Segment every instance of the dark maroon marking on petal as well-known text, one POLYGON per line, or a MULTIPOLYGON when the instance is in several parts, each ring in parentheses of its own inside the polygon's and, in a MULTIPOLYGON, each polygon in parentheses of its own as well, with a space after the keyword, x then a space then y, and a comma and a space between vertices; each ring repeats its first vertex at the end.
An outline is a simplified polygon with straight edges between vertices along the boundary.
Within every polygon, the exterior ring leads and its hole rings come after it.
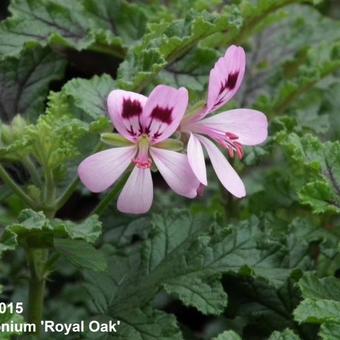
POLYGON ((159 138, 162 134, 161 132, 156 132, 153 136, 153 138, 154 140, 159 138))
POLYGON ((169 125, 172 123, 172 114, 173 108, 168 107, 164 108, 157 105, 152 111, 150 115, 151 119, 155 119, 162 122, 163 123, 165 123, 169 125))
POLYGON ((163 133, 164 132, 160 131, 162 126, 161 124, 158 128, 158 130, 154 133, 152 138, 154 139, 152 140, 155 140, 160 137, 163 133))
POLYGON ((140 135, 143 134, 144 130, 144 128, 140 119, 140 115, 138 118, 138 127, 139 125, 138 130, 140 135))
POLYGON ((127 131, 131 136, 135 137, 137 135, 135 131, 134 130, 132 125, 131 124, 129 129, 127 129, 127 131))
POLYGON ((219 93, 217 97, 216 102, 213 107, 213 109, 217 107, 219 105, 223 103, 228 92, 228 90, 232 90, 235 88, 239 73, 237 72, 233 73, 228 74, 228 77, 224 83, 221 83, 221 87, 219 93))
POLYGON ((224 83, 223 85, 223 82, 219 92, 219 95, 223 93, 226 89, 232 90, 235 88, 239 73, 240 72, 234 72, 236 73, 232 73, 228 74, 228 77, 224 83))
POLYGON ((140 116, 142 112, 142 107, 141 103, 137 100, 132 100, 129 98, 124 98, 123 100, 123 104, 122 117, 126 119, 129 119, 136 116, 140 116))

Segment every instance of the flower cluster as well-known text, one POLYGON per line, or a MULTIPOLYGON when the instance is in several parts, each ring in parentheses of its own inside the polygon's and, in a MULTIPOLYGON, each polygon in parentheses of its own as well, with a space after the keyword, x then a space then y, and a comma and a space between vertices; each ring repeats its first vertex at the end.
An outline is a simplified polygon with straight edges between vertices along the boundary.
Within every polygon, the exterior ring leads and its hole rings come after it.
POLYGON ((91 192, 103 192, 115 183, 128 168, 132 170, 118 198, 117 207, 121 212, 138 214, 147 212, 151 208, 153 197, 152 168, 156 167, 171 189, 180 195, 190 198, 196 197, 199 185, 208 185, 207 179, 204 150, 205 149, 218 178, 226 189, 236 197, 244 197, 246 192, 243 182, 225 157, 220 149, 225 149, 230 158, 236 156, 241 159, 244 153, 243 146, 260 144, 267 138, 267 120, 264 114, 258 111, 249 109, 234 109, 207 117, 227 103, 239 89, 245 72, 246 59, 244 50, 240 47, 230 46, 223 57, 219 59, 210 73, 207 101, 203 108, 193 114, 184 115, 188 105, 188 91, 184 88, 177 89, 163 85, 157 85, 148 97, 132 92, 114 89, 108 96, 108 111, 113 124, 119 135, 121 146, 99 152, 85 159, 79 166, 78 171, 80 179, 91 192), (177 131, 188 139, 186 154, 174 151, 175 140, 170 137, 177 131))

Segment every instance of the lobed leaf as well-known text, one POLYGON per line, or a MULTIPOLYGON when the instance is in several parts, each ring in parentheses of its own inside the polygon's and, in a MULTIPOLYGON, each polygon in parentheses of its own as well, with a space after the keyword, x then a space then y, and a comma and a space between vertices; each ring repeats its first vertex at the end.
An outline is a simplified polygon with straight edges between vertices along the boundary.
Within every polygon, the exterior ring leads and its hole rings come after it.
POLYGON ((45 98, 48 92, 49 85, 52 81, 60 79, 64 75, 65 62, 61 57, 57 57, 49 48, 26 48, 22 53, 19 58, 8 58, 4 61, 0 63, 0 117, 3 122, 11 121, 15 115, 20 114, 30 119, 36 118, 43 110, 45 98))
POLYGON ((68 239, 55 238, 53 242, 55 250, 62 255, 69 261, 74 265, 82 269, 89 269, 95 271, 104 271, 107 266, 106 258, 102 252, 98 250, 88 243, 82 240, 68 239))
POLYGON ((318 138, 308 134, 301 137, 294 133, 289 134, 282 132, 277 135, 277 139, 287 156, 290 167, 290 181, 297 192, 301 203, 309 205, 315 213, 339 213, 340 199, 340 192, 339 187, 340 179, 338 174, 340 173, 340 144, 337 142, 330 142, 322 143, 318 138))
MULTIPOLYGON (((256 218, 223 228, 201 217, 194 217, 187 211, 176 210, 159 215, 152 215, 152 228, 146 240, 134 247, 129 245, 135 232, 141 236, 138 223, 117 231, 118 240, 122 239, 126 246, 118 249, 104 247, 112 265, 107 273, 95 274, 89 272, 85 274, 87 290, 92 298, 94 310, 101 314, 119 319, 124 317, 128 324, 134 323, 134 309, 147 306, 157 293, 164 291, 176 299, 181 300, 184 305, 193 307, 202 313, 217 315, 223 312, 228 300, 220 282, 221 274, 228 274, 251 283, 256 292, 250 293, 249 288, 247 294, 255 294, 266 306, 271 305, 281 318, 291 313, 297 302, 297 293, 286 280, 292 275, 301 275, 293 271, 299 268, 308 268, 308 261, 304 261, 308 256, 308 241, 303 251, 299 252, 297 246, 304 238, 303 233, 295 239, 286 235, 278 237, 267 232, 256 218), (281 297, 288 295, 290 300, 289 305, 282 305, 281 297)), ((289 318, 280 324, 287 328, 294 323, 289 318)), ((267 313, 266 316, 274 319, 273 313, 267 313)), ((241 290, 240 283, 236 289, 241 290)), ((260 315, 258 309, 255 314, 260 315)))
POLYGON ((299 340, 300 338, 299 336, 295 334, 292 330, 288 329, 285 329, 285 330, 281 332, 279 331, 274 331, 271 335, 268 340, 299 340))
POLYGON ((54 246, 54 239, 68 238, 74 241, 81 240, 84 242, 94 243, 101 234, 101 224, 96 216, 92 216, 81 223, 75 223, 70 221, 55 219, 51 221, 41 212, 37 212, 30 209, 25 209, 20 214, 18 218, 18 222, 12 224, 6 227, 0 241, 0 256, 3 251, 13 250, 19 245, 26 247, 28 246, 32 248, 50 248, 54 246))
POLYGON ((113 2, 106 0, 99 3, 91 0, 83 0, 73 3, 63 0, 13 0, 9 9, 12 15, 0 24, 0 56, 17 56, 25 46, 44 46, 48 45, 60 49, 74 49, 79 50, 90 49, 121 58, 125 55, 126 41, 135 41, 146 29, 146 17, 143 12, 138 6, 129 4, 124 1, 117 1, 113 2), (130 20, 125 20, 128 16, 130 20))
POLYGON ((198 310, 204 314, 218 315, 222 313, 227 305, 227 296, 221 284, 218 279, 214 280, 210 278, 209 282, 204 282, 203 280, 192 275, 186 275, 167 281, 163 286, 164 290, 169 294, 179 299, 187 306, 193 306, 198 310))
POLYGON ((241 338, 236 332, 229 330, 231 331, 226 331, 218 335, 217 337, 213 338, 213 340, 241 340, 241 338))
POLYGON ((104 115, 107 115, 107 104, 106 102, 108 94, 115 88, 115 83, 113 79, 108 75, 104 75, 100 76, 94 76, 91 80, 81 79, 74 79, 70 81, 63 87, 62 92, 68 96, 72 97, 75 106, 83 111, 87 115, 92 119, 96 119, 104 115))
POLYGON ((337 338, 340 322, 340 284, 338 279, 334 277, 319 278, 313 274, 307 274, 298 282, 304 299, 295 310, 294 313, 295 320, 299 322, 321 324, 319 335, 322 339, 332 340, 337 338))

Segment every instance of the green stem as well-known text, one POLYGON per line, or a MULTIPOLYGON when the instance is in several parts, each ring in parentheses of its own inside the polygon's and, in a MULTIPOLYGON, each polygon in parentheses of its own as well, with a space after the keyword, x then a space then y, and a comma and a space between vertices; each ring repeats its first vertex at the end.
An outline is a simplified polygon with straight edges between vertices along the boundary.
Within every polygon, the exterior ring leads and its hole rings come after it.
POLYGON ((17 194, 29 207, 34 208, 35 205, 33 201, 20 187, 13 179, 8 173, 2 165, 0 163, 0 177, 6 185, 7 185, 11 188, 13 192, 17 194))
POLYGON ((73 179, 73 180, 68 186, 65 190, 57 200, 55 204, 56 211, 58 211, 61 207, 65 206, 64 205, 72 195, 77 187, 79 183, 79 178, 78 176, 73 179))
POLYGON ((55 197, 56 188, 55 187, 53 173, 48 167, 45 167, 45 179, 46 177, 45 186, 45 201, 48 207, 54 201, 55 197))
POLYGON ((23 159, 23 163, 26 168, 29 172, 31 176, 33 182, 38 186, 40 186, 42 181, 36 167, 32 161, 33 160, 29 157, 27 157, 23 159))
POLYGON ((36 326, 36 332, 35 334, 39 336, 41 332, 41 321, 43 316, 43 312, 45 289, 46 283, 45 266, 48 256, 48 251, 45 249, 28 249, 27 252, 28 262, 30 271, 29 288, 29 295, 28 312, 27 319, 29 323, 34 323, 36 326))
POLYGON ((116 185, 113 189, 112 191, 108 192, 96 207, 91 214, 94 214, 101 215, 105 210, 111 202, 112 200, 117 199, 118 195, 125 183, 128 177, 128 172, 116 185))

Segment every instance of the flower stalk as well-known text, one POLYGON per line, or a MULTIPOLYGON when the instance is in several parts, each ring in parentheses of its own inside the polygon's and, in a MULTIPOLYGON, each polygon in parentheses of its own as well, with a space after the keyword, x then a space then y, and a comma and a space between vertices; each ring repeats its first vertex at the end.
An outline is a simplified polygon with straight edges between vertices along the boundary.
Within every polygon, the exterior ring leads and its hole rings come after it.
POLYGON ((46 282, 46 275, 45 268, 48 257, 48 249, 35 249, 27 248, 27 256, 30 273, 29 286, 29 293, 28 306, 27 321, 36 325, 36 330, 35 334, 39 336, 41 332, 41 322, 43 314, 44 299, 46 282))
POLYGON ((7 185, 11 188, 13 192, 17 194, 29 207, 34 208, 35 205, 33 201, 20 187, 13 179, 8 173, 4 167, 0 164, 0 177, 6 185, 7 185))

